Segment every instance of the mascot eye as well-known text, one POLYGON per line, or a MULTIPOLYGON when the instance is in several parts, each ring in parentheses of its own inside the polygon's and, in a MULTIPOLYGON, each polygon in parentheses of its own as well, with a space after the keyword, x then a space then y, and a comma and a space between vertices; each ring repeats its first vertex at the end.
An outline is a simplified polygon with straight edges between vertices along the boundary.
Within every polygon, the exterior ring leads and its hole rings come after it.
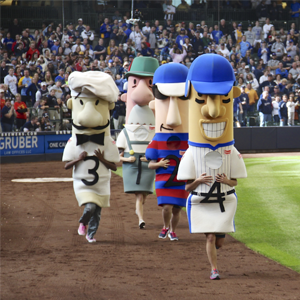
POLYGON ((134 84, 135 86, 137 82, 137 81, 135 78, 133 82, 134 84))
POLYGON ((198 93, 198 96, 201 97, 202 97, 202 94, 198 93))
POLYGON ((201 100, 196 98, 195 101, 196 103, 200 104, 204 104, 205 102, 205 100, 201 100))
POLYGON ((179 97, 179 99, 183 100, 187 100, 188 98, 189 97, 181 96, 183 97, 179 97))
POLYGON ((167 96, 166 96, 159 92, 159 91, 156 85, 153 85, 152 87, 152 91, 155 98, 161 100, 165 100, 169 97, 167 96))
POLYGON ((80 104, 83 105, 83 101, 81 100, 80 99, 80 104))
POLYGON ((149 83, 149 85, 152 85, 152 80, 150 78, 149 83))
POLYGON ((230 98, 226 99, 223 99, 222 102, 225 103, 229 103, 230 102, 230 98))
POLYGON ((95 103, 95 105, 98 105, 99 104, 99 100, 98 99, 95 103))

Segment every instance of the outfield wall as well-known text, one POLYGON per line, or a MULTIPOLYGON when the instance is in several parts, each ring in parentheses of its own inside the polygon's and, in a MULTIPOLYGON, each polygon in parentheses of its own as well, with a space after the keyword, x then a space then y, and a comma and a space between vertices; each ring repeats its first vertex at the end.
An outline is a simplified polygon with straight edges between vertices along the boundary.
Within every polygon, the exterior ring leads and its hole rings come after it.
POLYGON ((258 152, 281 152, 300 151, 300 126, 285 126, 283 127, 249 127, 235 128, 234 132, 235 142, 235 146, 241 153, 258 152))
MULTIPOLYGON (((23 132, 1 133, 0 138, 0 149, 1 163, 9 163, 32 162, 57 160, 61 160, 64 148, 68 140, 71 135, 71 131, 59 131, 55 132, 23 132)), ((272 152, 300 151, 300 126, 292 127, 250 127, 234 128, 235 146, 241 153, 272 152)), ((111 136, 115 139, 121 130, 111 130, 111 136)))

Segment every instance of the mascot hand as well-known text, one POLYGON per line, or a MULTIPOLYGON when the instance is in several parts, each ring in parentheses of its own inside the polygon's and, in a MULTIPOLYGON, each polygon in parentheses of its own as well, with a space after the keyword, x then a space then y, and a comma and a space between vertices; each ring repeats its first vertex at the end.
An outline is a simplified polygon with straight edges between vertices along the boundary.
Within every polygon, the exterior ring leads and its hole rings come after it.
POLYGON ((170 161, 167 159, 162 159, 162 161, 161 159, 159 163, 160 167, 167 168, 168 168, 170 161))
POLYGON ((102 152, 101 153, 100 149, 96 149, 94 152, 96 157, 100 160, 99 161, 103 162, 104 158, 104 151, 102 152))
POLYGON ((135 156, 131 156, 127 158, 129 159, 127 161, 131 163, 135 162, 136 159, 135 156))
POLYGON ((144 156, 139 159, 143 162, 148 162, 148 161, 145 156, 144 156))
POLYGON ((213 181, 213 177, 210 175, 206 175, 206 173, 204 173, 200 175, 198 179, 200 183, 203 183, 209 186, 210 186, 210 185, 213 181))
POLYGON ((82 160, 84 160, 86 158, 87 154, 87 152, 86 151, 82 152, 79 156, 79 159, 82 160))

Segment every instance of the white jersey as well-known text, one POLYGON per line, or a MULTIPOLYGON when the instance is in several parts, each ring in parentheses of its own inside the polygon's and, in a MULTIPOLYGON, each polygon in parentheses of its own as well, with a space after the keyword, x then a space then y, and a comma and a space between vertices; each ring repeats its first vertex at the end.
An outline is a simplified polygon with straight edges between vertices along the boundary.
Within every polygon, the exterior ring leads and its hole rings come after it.
POLYGON ((110 193, 110 186, 111 170, 107 169, 105 165, 99 161, 99 159, 95 156, 94 151, 99 148, 102 153, 104 150, 104 157, 107 161, 116 163, 119 162, 119 153, 114 141, 110 136, 105 136, 104 141, 104 145, 99 145, 93 142, 87 142, 81 145, 76 146, 77 140, 76 136, 72 135, 65 147, 62 160, 65 161, 71 161, 77 159, 84 150, 88 153, 87 157, 73 166, 73 184, 74 190, 79 206, 89 202, 95 203, 101 207, 109 207, 110 205, 109 199, 110 193))
POLYGON ((4 84, 8 85, 8 86, 10 90, 14 96, 17 94, 17 77, 13 75, 14 76, 12 76, 8 74, 8 75, 4 77, 4 84))
POLYGON ((233 188, 228 185, 215 183, 216 175, 224 173, 229 179, 234 178, 242 178, 247 177, 245 165, 240 154, 233 145, 218 148, 214 150, 206 147, 197 147, 190 145, 183 157, 179 166, 177 180, 194 180, 199 177, 204 173, 213 177, 213 183, 209 186, 205 184, 201 184, 189 195, 187 203, 187 211, 191 233, 201 232, 205 233, 210 232, 220 233, 221 232, 234 232, 235 230, 233 221, 237 204, 237 199, 233 188))
MULTIPOLYGON (((140 141, 140 142, 144 141, 149 143, 153 138, 155 134, 155 126, 143 125, 130 125, 126 124, 125 127, 127 131, 128 135, 130 141, 140 141)), ((125 135, 123 131, 122 130, 118 137, 116 143, 118 148, 123 148, 125 153, 130 151, 125 135)), ((148 144, 132 144, 132 148, 135 153, 145 153, 145 152, 147 148, 148 144)))

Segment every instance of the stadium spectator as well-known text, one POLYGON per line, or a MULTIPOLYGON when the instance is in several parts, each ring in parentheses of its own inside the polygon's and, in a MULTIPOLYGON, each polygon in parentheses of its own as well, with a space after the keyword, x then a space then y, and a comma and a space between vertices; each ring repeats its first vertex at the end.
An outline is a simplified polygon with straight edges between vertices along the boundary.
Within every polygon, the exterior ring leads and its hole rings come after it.
POLYGON ((135 25, 134 30, 135 31, 132 31, 129 37, 135 45, 135 48, 140 51, 141 51, 141 47, 142 41, 144 37, 144 36, 140 29, 138 25, 135 25))
POLYGON ((269 35, 271 31, 271 28, 274 26, 270 23, 270 19, 268 18, 267 17, 265 23, 263 27, 264 39, 266 39, 269 35))
POLYGON ((280 122, 280 126, 286 126, 287 124, 287 120, 288 116, 287 111, 287 105, 288 97, 285 93, 282 98, 282 100, 279 104, 278 114, 279 116, 280 122))
POLYGON ((29 86, 32 82, 32 77, 29 76, 29 69, 25 69, 24 72, 24 76, 20 78, 19 83, 18 81, 18 86, 21 90, 22 102, 25 102, 28 106, 28 104, 30 101, 31 103, 29 95, 28 97, 26 92, 29 86))
POLYGON ((285 52, 285 48, 283 44, 280 40, 280 36, 276 36, 276 42, 272 44, 271 51, 275 53, 276 53, 277 58, 280 59, 281 59, 283 55, 285 52))
POLYGON ((78 24, 75 29, 81 34, 86 28, 86 25, 83 24, 83 19, 81 18, 78 19, 78 24))
POLYGON ((14 74, 14 70, 13 67, 10 67, 8 71, 8 76, 7 74, 4 78, 4 84, 6 84, 8 86, 9 90, 14 98, 17 93, 17 78, 14 74))
POLYGON ((30 101, 28 100, 30 104, 29 107, 33 107, 36 101, 36 94, 39 89, 38 84, 38 79, 35 75, 32 79, 32 82, 28 87, 26 91, 26 95, 30 100, 30 101))
POLYGON ((169 20, 167 19, 173 20, 174 16, 176 12, 176 7, 172 5, 172 0, 167 0, 166 3, 163 4, 164 17, 165 20, 169 20))
POLYGON ((100 28, 100 36, 104 41, 104 46, 106 47, 108 46, 111 32, 111 27, 112 27, 109 23, 109 19, 107 18, 105 18, 103 23, 100 28))
POLYGON ((33 131, 39 131, 39 125, 37 117, 33 116, 30 121, 26 122, 23 126, 23 130, 24 132, 33 131))
POLYGON ((5 132, 12 132, 13 130, 14 118, 15 112, 14 108, 11 104, 11 103, 10 99, 6 99, 5 102, 5 104, 3 108, 1 108, 1 121, 2 131, 5 132))
POLYGON ((299 17, 300 10, 300 6, 299 2, 298 2, 295 0, 293 0, 290 6, 290 12, 291 18, 296 19, 300 18, 299 17))
POLYGON ((294 96, 290 94, 289 99, 286 105, 287 106, 288 120, 288 126, 294 126, 295 112, 295 108, 298 104, 299 106, 299 100, 298 102, 294 102, 294 96))
POLYGON ((267 123, 272 121, 272 101, 271 97, 267 91, 264 91, 260 97, 260 98, 257 103, 257 110, 259 111, 260 121, 260 127, 263 127, 268 125, 269 124, 267 123))
POLYGON ((27 112, 28 110, 26 104, 21 99, 21 95, 17 93, 15 99, 16 97, 16 101, 14 103, 14 109, 16 113, 16 125, 18 130, 20 130, 25 123, 27 118, 27 112))

